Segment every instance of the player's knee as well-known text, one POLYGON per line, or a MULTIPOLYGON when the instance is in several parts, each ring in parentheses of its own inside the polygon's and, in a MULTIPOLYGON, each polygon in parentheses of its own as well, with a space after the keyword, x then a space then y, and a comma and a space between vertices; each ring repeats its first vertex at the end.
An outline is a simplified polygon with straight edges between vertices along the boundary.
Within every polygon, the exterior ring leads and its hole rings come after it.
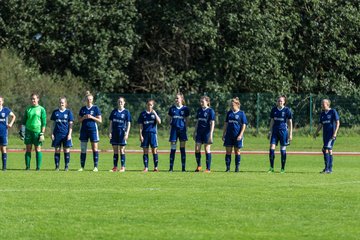
POLYGON ((81 146, 81 153, 86 153, 87 149, 87 142, 81 142, 80 146, 81 144, 80 148, 81 146))
POLYGON ((171 144, 171 150, 176 150, 176 142, 174 143, 173 141, 171 144))
POLYGON ((280 150, 285 151, 286 150, 286 146, 282 146, 281 145, 280 150))

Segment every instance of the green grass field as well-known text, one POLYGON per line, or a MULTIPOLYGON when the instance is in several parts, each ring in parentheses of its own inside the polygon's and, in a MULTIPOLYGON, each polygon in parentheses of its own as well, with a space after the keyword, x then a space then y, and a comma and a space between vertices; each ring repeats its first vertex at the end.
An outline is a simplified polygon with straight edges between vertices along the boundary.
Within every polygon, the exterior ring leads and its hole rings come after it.
MULTIPOLYGON (((318 174, 323 165, 322 156, 288 156, 287 174, 279 174, 279 157, 276 158, 276 174, 267 174, 268 164, 266 155, 243 155, 240 173, 224 173, 224 155, 214 155, 212 173, 194 173, 195 165, 194 155, 188 154, 188 172, 184 173, 180 172, 179 153, 176 160, 176 172, 168 173, 168 154, 160 155, 159 173, 142 173, 142 154, 127 154, 127 173, 112 173, 108 171, 112 166, 112 153, 104 153, 100 154, 99 173, 92 172, 92 157, 88 158, 85 172, 76 172, 79 165, 79 154, 73 153, 69 172, 53 172, 53 153, 45 153, 42 171, 24 171, 23 153, 9 153, 8 171, 0 173, 0 239, 359 239, 360 233, 359 221, 360 211, 360 164, 359 157, 347 156, 335 156, 334 161, 334 173, 330 175, 318 174)), ((32 169, 35 163, 33 158, 32 169)))

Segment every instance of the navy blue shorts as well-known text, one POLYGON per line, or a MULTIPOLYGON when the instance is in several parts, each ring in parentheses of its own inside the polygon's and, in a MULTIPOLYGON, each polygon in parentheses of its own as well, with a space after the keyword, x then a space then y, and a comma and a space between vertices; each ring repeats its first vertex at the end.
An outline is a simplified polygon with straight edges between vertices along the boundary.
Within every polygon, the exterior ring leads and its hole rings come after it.
POLYGON ((210 132, 197 132, 196 135, 195 141, 196 143, 207 144, 212 144, 212 142, 209 142, 210 132))
POLYGON ((227 147, 232 147, 239 148, 239 149, 243 147, 243 142, 244 138, 243 138, 239 141, 238 142, 237 137, 232 137, 234 138, 227 137, 225 134, 224 146, 227 147))
POLYGON ((127 143, 125 139, 125 131, 121 129, 120 130, 114 131, 112 133, 112 138, 110 140, 110 144, 115 145, 126 146, 127 143))
POLYGON ((149 148, 150 145, 152 149, 153 148, 157 148, 158 146, 157 135, 156 133, 146 132, 144 133, 142 133, 142 135, 144 139, 142 143, 141 142, 141 147, 144 148, 149 148))
POLYGON ((324 145, 323 148, 325 149, 332 150, 333 147, 336 139, 333 139, 332 136, 331 137, 325 138, 323 138, 324 145))
POLYGON ((170 131, 170 135, 169 142, 176 142, 178 138, 180 142, 187 141, 188 139, 186 129, 184 129, 180 130, 173 127, 171 127, 170 131))
POLYGON ((286 130, 279 130, 272 132, 272 133, 270 141, 270 144, 273 144, 278 145, 278 142, 280 142, 280 146, 288 146, 289 144, 288 135, 288 131, 286 130))
POLYGON ((63 146, 64 148, 68 148, 72 147, 72 140, 67 140, 67 135, 63 136, 65 135, 54 135, 54 140, 52 142, 52 147, 59 147, 63 146))
POLYGON ((88 142, 89 138, 91 142, 99 142, 99 134, 97 129, 95 130, 85 130, 81 129, 80 133, 80 137, 79 138, 81 142, 88 142))
POLYGON ((5 135, 1 135, 0 138, 0 146, 7 146, 8 144, 8 138, 7 134, 5 135))

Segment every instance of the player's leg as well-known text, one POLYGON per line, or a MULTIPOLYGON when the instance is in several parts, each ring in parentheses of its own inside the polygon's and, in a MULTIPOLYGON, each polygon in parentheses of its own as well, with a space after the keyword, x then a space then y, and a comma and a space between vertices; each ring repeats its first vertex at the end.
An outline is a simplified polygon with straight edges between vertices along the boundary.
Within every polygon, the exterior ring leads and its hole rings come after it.
POLYGON ((240 170, 240 164, 241 158, 240 149, 237 145, 237 147, 234 147, 235 161, 235 172, 239 172, 240 170))
POLYGON ((61 146, 56 146, 55 149, 54 156, 55 170, 58 171, 59 171, 60 162, 61 146))
POLYGON ((176 150, 177 134, 176 129, 175 129, 172 127, 171 126, 170 133, 169 141, 170 143, 170 155, 169 159, 170 163, 169 170, 171 173, 173 170, 174 163, 175 159, 176 150))
POLYGON ((335 142, 335 139, 332 138, 332 135, 329 141, 328 147, 329 153, 329 160, 328 173, 332 173, 333 161, 333 154, 332 150, 335 142))
POLYGON ((148 172, 148 158, 149 160, 148 156, 148 152, 149 148, 147 147, 145 148, 143 148, 143 160, 144 168, 143 172, 148 172))
POLYGON ((152 151, 154 164, 154 172, 158 172, 159 171, 158 168, 158 156, 157 147, 152 147, 152 151))
POLYGON ((65 136, 63 140, 63 145, 64 159, 65 165, 64 170, 67 171, 68 171, 69 167, 70 159, 70 149, 72 146, 72 141, 70 138, 68 141, 67 136, 65 136))
POLYGON ((42 157, 43 157, 41 149, 41 144, 36 146, 35 144, 36 158, 36 170, 39 171, 40 171, 42 164, 42 157))
POLYGON ((206 157, 206 168, 205 172, 210 172, 211 170, 212 155, 211 154, 211 144, 204 144, 205 153, 206 157))
POLYGON ((196 170, 194 171, 197 172, 201 171, 201 144, 202 146, 201 142, 196 142, 195 145, 195 155, 197 166, 196 170))
POLYGON ((87 141, 83 141, 82 139, 80 145, 81 149, 80 160, 81 168, 77 171, 83 171, 83 170, 85 167, 87 152, 87 141))
POLYGON ((113 168, 109 171, 114 172, 118 171, 118 167, 119 153, 119 146, 117 145, 112 145, 113 151, 113 168))
POLYGON ((186 130, 182 130, 184 131, 180 131, 179 135, 180 147, 181 158, 182 170, 184 173, 186 170, 186 141, 188 140, 186 130))
POLYGON ((269 156, 270 167, 268 173, 274 172, 274 168, 275 152, 275 147, 278 141, 278 138, 277 133, 275 133, 273 132, 270 138, 269 156))
POLYGON ((125 144, 124 146, 120 146, 120 157, 121 165, 120 172, 124 172, 126 167, 126 161, 125 148, 125 144))
POLYGON ((233 146, 226 146, 225 165, 226 163, 226 172, 229 172, 230 171, 231 161, 231 157, 233 146))
POLYGON ((288 134, 287 130, 282 130, 284 131, 280 131, 279 135, 280 137, 280 145, 281 163, 281 173, 283 173, 285 172, 285 168, 287 156, 286 151, 286 146, 289 144, 288 139, 288 134))
POLYGON ((25 130, 25 135, 24 142, 26 146, 25 156, 25 160, 26 170, 30 170, 31 154, 32 149, 32 145, 34 141, 35 137, 34 138, 34 133, 28 130, 25 130))
POLYGON ((2 154, 2 170, 5 171, 6 171, 7 167, 7 156, 6 145, 0 145, 0 149, 2 154))
POLYGON ((98 146, 98 142, 91 142, 92 149, 93 155, 94 168, 93 170, 94 172, 98 172, 98 165, 99 157, 98 146))

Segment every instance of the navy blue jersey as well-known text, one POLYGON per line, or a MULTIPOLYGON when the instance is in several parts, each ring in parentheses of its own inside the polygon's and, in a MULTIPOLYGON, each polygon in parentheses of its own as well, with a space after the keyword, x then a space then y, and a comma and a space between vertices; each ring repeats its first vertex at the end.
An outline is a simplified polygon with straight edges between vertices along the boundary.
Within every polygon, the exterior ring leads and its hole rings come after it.
POLYGON ((229 125, 227 125, 226 134, 225 133, 226 138, 236 138, 240 133, 242 129, 243 124, 248 124, 246 116, 244 112, 242 111, 233 112, 232 110, 228 111, 227 113, 225 122, 229 125))
POLYGON ((50 119, 54 121, 55 121, 55 126, 53 130, 53 134, 55 135, 59 134, 60 135, 68 135, 70 127, 70 122, 72 122, 74 121, 74 117, 72 112, 68 109, 66 109, 63 111, 59 110, 61 109, 57 109, 53 111, 50 119))
MULTIPOLYGON (((87 106, 83 106, 80 110, 79 112, 79 116, 82 117, 85 115, 89 114, 93 116, 94 117, 101 116, 101 112, 99 108, 95 105, 91 106, 93 107, 88 108, 87 106)), ((89 119, 85 119, 82 122, 82 124, 81 128, 84 129, 84 128, 88 130, 97 130, 97 122, 96 124, 95 120, 89 119)))
POLYGON ((200 108, 197 110, 196 119, 198 120, 197 129, 198 132, 210 132, 211 122, 211 121, 215 121, 215 113, 213 109, 212 108, 208 108, 202 109, 204 108, 200 108))
POLYGON ((145 133, 157 133, 157 124, 156 117, 154 113, 148 113, 147 111, 143 111, 139 116, 137 123, 143 125, 143 129, 142 132, 145 133))
POLYGON ((130 112, 126 109, 124 109, 121 111, 118 109, 114 109, 111 113, 109 117, 109 120, 112 121, 112 131, 118 130, 122 129, 122 130, 126 131, 128 126, 128 123, 132 121, 130 112))
POLYGON ((189 116, 190 112, 189 108, 187 106, 183 106, 179 108, 174 105, 169 109, 168 114, 171 118, 171 122, 170 124, 171 126, 181 130, 185 128, 186 128, 185 118, 189 116))
POLYGON ((292 119, 292 114, 291 110, 287 107, 283 107, 282 109, 278 109, 277 107, 273 107, 271 111, 270 116, 274 121, 273 130, 282 130, 287 129, 287 121, 288 119, 292 119))
POLYGON ((335 109, 331 109, 328 111, 322 111, 320 117, 319 124, 320 122, 323 126, 323 135, 326 136, 332 136, 335 130, 336 126, 336 121, 338 121, 340 119, 338 114, 336 110, 335 109))
POLYGON ((2 135, 2 136, 7 134, 7 127, 8 121, 8 117, 11 112, 11 110, 9 108, 5 107, 4 106, 0 112, 0 135, 2 135))

